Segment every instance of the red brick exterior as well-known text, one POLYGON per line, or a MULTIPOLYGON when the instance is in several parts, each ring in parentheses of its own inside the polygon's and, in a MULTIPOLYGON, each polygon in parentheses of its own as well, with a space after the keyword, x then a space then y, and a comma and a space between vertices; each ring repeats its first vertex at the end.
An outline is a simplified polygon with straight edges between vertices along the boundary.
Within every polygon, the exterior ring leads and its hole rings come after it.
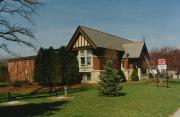
POLYGON ((102 53, 99 53, 102 55, 95 54, 97 55, 93 55, 93 69, 96 70, 105 70, 103 68, 107 60, 111 60, 113 65, 113 68, 117 69, 120 68, 120 61, 121 61, 119 57, 118 56, 119 53, 117 51, 108 49, 103 49, 102 53))
POLYGON ((96 70, 102 70, 103 68, 103 63, 102 58, 95 56, 93 56, 93 69, 96 70))
POLYGON ((34 68, 35 59, 33 57, 31 58, 27 58, 29 57, 26 58, 12 59, 8 61, 8 65, 9 79, 10 82, 13 82, 17 80, 20 81, 25 81, 34 82, 34 70, 35 66, 34 68))

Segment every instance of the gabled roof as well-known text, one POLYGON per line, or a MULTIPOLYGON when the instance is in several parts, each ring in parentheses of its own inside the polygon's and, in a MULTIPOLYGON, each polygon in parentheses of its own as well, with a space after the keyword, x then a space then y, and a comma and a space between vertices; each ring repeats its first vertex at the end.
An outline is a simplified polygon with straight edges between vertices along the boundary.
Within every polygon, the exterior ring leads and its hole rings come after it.
POLYGON ((123 45, 122 44, 130 43, 134 42, 117 36, 115 36, 111 34, 107 33, 92 29, 87 27, 81 26, 79 26, 71 39, 71 40, 68 45, 68 49, 70 49, 72 45, 75 40, 76 35, 80 32, 91 45, 94 48, 98 48, 98 47, 102 48, 106 48, 120 51, 124 51, 123 45))
POLYGON ((139 58, 142 52, 143 48, 146 49, 147 49, 144 41, 139 41, 141 42, 136 42, 125 44, 123 44, 123 49, 124 47, 125 52, 123 56, 123 58, 126 58, 127 53, 129 55, 128 58, 139 58))

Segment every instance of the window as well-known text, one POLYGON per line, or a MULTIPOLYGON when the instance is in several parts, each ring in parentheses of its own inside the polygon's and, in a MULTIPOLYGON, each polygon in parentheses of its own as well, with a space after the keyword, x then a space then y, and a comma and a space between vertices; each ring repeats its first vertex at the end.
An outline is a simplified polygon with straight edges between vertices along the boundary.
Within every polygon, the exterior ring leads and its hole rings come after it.
POLYGON ((92 50, 80 50, 79 53, 78 57, 79 55, 79 66, 83 66, 90 67, 92 66, 92 50))
POLYGON ((80 64, 81 66, 85 66, 85 52, 86 51, 82 50, 80 52, 80 64))
POLYGON ((87 57, 87 66, 91 66, 91 57, 87 57))
POLYGON ((92 53, 92 51, 91 50, 87 50, 87 66, 91 66, 92 53))
POLYGON ((90 57, 92 56, 92 51, 91 50, 87 50, 87 56, 90 57))
POLYGON ((85 57, 85 51, 83 50, 80 51, 80 56, 83 57, 85 57))
POLYGON ((81 66, 85 66, 85 57, 81 57, 81 66))
POLYGON ((91 73, 87 73, 87 81, 90 81, 91 79, 91 73))

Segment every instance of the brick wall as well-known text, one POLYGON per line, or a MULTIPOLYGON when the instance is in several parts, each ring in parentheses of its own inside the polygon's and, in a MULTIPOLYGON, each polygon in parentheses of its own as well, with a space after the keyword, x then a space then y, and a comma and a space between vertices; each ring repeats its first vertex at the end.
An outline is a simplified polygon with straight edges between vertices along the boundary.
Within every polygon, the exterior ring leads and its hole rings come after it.
POLYGON ((96 70, 103 70, 103 68, 107 60, 111 60, 113 65, 113 68, 117 69, 121 67, 120 66, 121 61, 118 54, 119 54, 117 51, 108 49, 103 49, 103 52, 101 49, 101 53, 93 55, 93 69, 96 70))
POLYGON ((93 56, 93 69, 96 70, 102 70, 103 68, 104 61, 103 58, 105 57, 101 57, 93 56))

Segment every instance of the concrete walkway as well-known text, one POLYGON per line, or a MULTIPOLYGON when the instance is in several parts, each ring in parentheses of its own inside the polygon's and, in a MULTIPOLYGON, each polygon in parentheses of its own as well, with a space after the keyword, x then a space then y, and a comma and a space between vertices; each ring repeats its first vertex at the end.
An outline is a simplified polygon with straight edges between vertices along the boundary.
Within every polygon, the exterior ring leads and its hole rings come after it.
POLYGON ((172 117, 180 117, 180 108, 171 116, 172 117))

